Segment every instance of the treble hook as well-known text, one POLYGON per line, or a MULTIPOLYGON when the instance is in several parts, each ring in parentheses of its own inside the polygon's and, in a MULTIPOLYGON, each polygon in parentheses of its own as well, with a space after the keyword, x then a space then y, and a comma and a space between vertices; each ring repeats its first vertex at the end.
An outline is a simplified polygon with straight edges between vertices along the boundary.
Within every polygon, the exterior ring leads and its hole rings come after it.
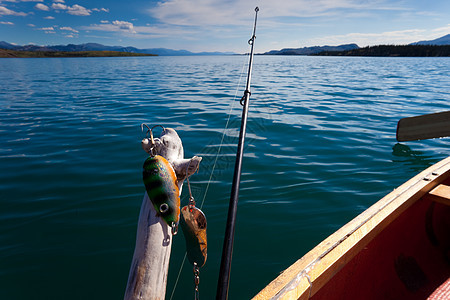
POLYGON ((144 126, 147 127, 148 131, 147 129, 146 135, 147 139, 149 136, 149 132, 150 134, 151 130, 147 124, 143 123, 141 125, 141 131, 144 132, 144 126))
POLYGON ((145 150, 150 154, 153 156, 157 154, 154 153, 154 149, 156 144, 153 137, 153 129, 157 127, 161 127, 165 132, 165 128, 161 125, 156 125, 151 128, 147 125, 147 124, 143 123, 141 125, 141 131, 144 132, 144 125, 147 129, 146 134, 146 136, 143 141, 143 145, 144 149, 145 150), (150 148, 147 147, 148 141, 150 138, 150 148), (148 148, 151 151, 149 152, 148 152, 148 148), (145 147, 144 145, 145 143, 145 147))

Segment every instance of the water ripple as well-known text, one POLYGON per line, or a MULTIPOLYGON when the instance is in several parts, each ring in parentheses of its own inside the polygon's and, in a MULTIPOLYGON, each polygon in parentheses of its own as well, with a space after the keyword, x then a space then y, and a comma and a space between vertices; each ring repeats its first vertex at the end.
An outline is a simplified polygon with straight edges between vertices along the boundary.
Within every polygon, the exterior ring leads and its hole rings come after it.
MULTIPOLYGON (((141 122, 175 128, 183 140, 186 158, 197 154, 203 157, 199 173, 191 177, 192 192, 198 202, 202 201, 208 185, 208 192, 203 209, 208 218, 209 251, 207 264, 202 271, 202 298, 214 298, 241 115, 240 99, 244 83, 243 79, 236 98, 236 88, 247 62, 246 56, 177 57, 2 60, 0 102, 0 203, 2 207, 0 241, 0 294, 6 299, 15 299, 22 285, 31 286, 28 291, 21 290, 21 298, 56 299, 63 293, 67 299, 94 298, 117 298, 123 295, 133 252, 137 219, 144 189, 140 172, 146 155, 141 149, 141 122)), ((230 298, 250 298, 281 271, 321 240, 417 172, 448 155, 449 142, 445 139, 398 144, 395 140, 395 128, 399 118, 447 110, 450 97, 449 59, 444 58, 365 58, 256 56, 242 179, 230 298)), ((173 247, 168 289, 172 289, 184 252, 184 242, 176 237, 173 247)), ((192 272, 186 267, 174 298, 183 299, 187 290, 191 291, 192 272)), ((188 200, 186 186, 182 196, 183 206, 188 200)))

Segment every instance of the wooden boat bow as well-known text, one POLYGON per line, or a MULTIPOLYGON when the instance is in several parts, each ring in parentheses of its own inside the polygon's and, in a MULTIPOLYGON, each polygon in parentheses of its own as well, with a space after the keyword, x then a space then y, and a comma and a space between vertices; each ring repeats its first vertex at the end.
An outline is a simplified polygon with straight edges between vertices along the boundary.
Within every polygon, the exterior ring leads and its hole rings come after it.
POLYGON ((408 295, 408 299, 424 299, 424 295, 429 294, 438 286, 447 279, 450 274, 450 189, 450 157, 437 163, 414 177, 390 193, 326 239, 287 269, 252 299, 274 299, 372 299, 389 298, 387 293, 391 290, 391 299, 399 299, 408 295), (402 246, 434 251, 432 255, 444 255, 438 263, 427 258, 423 260, 425 281, 414 283, 419 286, 417 291, 409 292, 407 284, 401 284, 403 273, 408 274, 414 271, 408 264, 411 259, 409 253, 416 253, 419 249, 407 249, 402 246), (413 237, 420 232, 429 235, 430 226, 437 226, 419 222, 429 222, 431 206, 439 213, 439 220, 431 221, 444 227, 439 237, 447 249, 435 250, 429 237, 413 237), (402 230, 406 223, 408 231, 417 231, 403 233, 411 237, 417 245, 398 245, 394 239, 400 239, 402 233, 394 230, 402 230), (436 274, 431 274, 427 264, 442 264, 436 267, 436 274), (391 247, 399 247, 386 255, 385 249, 391 247), (399 287, 393 287, 394 282, 379 282, 394 280, 399 287), (380 257, 377 252, 383 253, 384 257, 380 257), (404 253, 404 260, 399 256, 404 253), (385 245, 386 240, 392 244, 385 245), (387 258, 394 261, 386 262, 387 258), (374 281, 368 283, 362 281, 374 281))

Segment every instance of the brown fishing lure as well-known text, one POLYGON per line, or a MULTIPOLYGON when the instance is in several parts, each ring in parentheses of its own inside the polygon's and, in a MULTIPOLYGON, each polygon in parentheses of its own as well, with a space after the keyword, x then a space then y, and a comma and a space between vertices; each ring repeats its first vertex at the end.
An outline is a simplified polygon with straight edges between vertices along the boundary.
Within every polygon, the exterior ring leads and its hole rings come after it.
POLYGON ((207 241, 206 228, 207 224, 205 215, 202 211, 194 206, 184 206, 181 210, 181 219, 180 223, 183 233, 185 237, 186 243, 187 256, 189 261, 192 265, 196 265, 201 268, 205 263, 207 258, 207 241))
POLYGON ((174 170, 170 163, 163 157, 159 155, 148 157, 144 163, 143 168, 143 180, 148 195, 155 209, 168 225, 175 228, 179 223, 180 209, 180 204, 179 189, 177 183, 177 178, 174 170))

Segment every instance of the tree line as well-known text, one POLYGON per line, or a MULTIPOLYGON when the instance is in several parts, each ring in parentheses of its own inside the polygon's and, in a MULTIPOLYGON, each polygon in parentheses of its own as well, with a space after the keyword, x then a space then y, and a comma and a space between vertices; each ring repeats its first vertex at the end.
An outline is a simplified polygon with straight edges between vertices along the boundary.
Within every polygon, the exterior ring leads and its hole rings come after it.
POLYGON ((68 57, 113 57, 136 56, 156 56, 152 54, 131 53, 129 52, 107 51, 79 51, 75 52, 57 51, 25 51, 4 49, 0 49, 0 58, 45 58, 68 57))
POLYGON ((446 57, 450 56, 450 45, 380 45, 376 46, 369 46, 362 48, 355 49, 343 51, 325 51, 311 55, 324 56, 361 56, 384 57, 446 57))

